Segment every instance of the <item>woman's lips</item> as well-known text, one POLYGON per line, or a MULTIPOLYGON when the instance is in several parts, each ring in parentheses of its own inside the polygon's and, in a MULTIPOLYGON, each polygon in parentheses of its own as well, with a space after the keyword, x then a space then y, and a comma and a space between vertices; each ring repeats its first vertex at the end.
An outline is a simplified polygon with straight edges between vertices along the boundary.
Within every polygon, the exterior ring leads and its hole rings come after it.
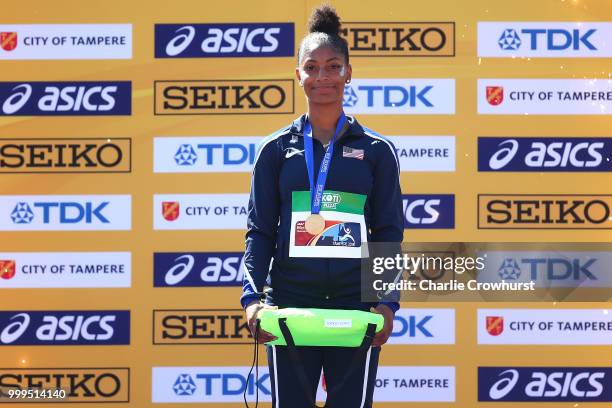
POLYGON ((311 89, 316 90, 322 90, 335 89, 335 86, 333 85, 322 85, 318 86, 315 86, 311 89))

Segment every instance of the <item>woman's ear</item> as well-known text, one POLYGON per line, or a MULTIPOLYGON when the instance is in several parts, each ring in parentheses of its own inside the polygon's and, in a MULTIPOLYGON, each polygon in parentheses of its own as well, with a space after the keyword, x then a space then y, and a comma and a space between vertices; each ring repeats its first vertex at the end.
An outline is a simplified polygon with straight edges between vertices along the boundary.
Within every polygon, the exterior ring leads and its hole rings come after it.
POLYGON ((300 86, 303 86, 303 83, 301 78, 300 71, 299 67, 296 67, 295 70, 296 77, 300 86))
POLYGON ((351 82, 352 78, 352 67, 349 63, 346 75, 345 83, 347 84, 351 82))

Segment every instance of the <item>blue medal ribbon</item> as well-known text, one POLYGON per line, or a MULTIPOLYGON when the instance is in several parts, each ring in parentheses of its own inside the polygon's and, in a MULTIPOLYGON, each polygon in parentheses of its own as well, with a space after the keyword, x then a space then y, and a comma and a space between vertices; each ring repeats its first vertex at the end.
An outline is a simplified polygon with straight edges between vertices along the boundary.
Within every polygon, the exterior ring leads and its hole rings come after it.
POLYGON ((335 140, 341 131, 346 121, 346 116, 343 111, 337 123, 336 129, 324 156, 321 163, 316 184, 314 182, 314 164, 313 143, 312 128, 307 118, 304 129, 304 144, 306 164, 310 183, 311 201, 311 214, 319 214, 321 206, 321 202, 324 189, 333 153, 335 140))

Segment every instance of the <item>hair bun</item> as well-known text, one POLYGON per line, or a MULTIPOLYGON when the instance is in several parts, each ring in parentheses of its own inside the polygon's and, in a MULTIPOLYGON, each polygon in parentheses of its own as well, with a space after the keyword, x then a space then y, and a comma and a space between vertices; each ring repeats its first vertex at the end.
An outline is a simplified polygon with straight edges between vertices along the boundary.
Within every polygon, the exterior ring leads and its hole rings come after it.
POLYGON ((308 22, 308 29, 310 33, 320 32, 332 35, 339 35, 341 25, 339 16, 337 14, 334 8, 328 5, 322 5, 314 10, 308 22))

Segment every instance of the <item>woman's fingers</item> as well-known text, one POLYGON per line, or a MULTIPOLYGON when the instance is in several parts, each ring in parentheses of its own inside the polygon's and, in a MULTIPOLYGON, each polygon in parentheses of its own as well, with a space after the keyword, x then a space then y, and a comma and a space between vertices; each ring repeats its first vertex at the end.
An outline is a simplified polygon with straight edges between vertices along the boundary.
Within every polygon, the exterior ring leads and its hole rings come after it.
POLYGON ((391 331, 384 328, 383 329, 375 335, 372 344, 373 347, 377 347, 381 346, 386 343, 391 333, 389 332, 391 331))
POLYGON ((375 308, 370 309, 371 312, 380 314, 384 316, 384 324, 382 330, 375 335, 372 344, 373 347, 378 347, 384 345, 388 340, 392 332, 393 328, 393 312, 388 306, 384 305, 379 305, 375 308))
POLYGON ((277 337, 268 332, 263 330, 260 327, 258 335, 258 343, 262 344, 267 342, 272 341, 277 339, 277 337))

